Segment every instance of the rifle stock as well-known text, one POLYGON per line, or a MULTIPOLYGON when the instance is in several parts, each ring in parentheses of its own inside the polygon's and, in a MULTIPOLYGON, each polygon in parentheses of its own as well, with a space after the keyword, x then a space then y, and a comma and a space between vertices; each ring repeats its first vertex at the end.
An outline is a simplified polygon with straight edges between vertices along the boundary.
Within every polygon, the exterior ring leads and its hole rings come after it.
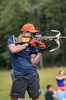
MULTIPOLYGON (((35 37, 31 40, 38 40, 39 42, 43 40, 59 40, 59 38, 55 36, 47 37, 41 36, 43 37, 39 37, 35 38, 35 37)), ((31 37, 27 37, 17 38, 14 37, 15 44, 16 43, 25 43, 30 41, 31 39, 31 37)))

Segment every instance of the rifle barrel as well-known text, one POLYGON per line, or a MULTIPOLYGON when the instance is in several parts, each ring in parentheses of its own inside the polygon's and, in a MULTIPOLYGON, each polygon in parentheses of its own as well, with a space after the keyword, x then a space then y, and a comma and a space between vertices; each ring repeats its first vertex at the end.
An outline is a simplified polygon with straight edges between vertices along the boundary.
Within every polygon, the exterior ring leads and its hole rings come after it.
MULTIPOLYGON (((40 41, 43 40, 54 40, 65 39, 66 37, 66 36, 57 37, 55 36, 43 36, 41 37, 33 38, 33 40, 37 40, 36 39, 40 41)), ((30 42, 28 41, 32 38, 28 37, 16 38, 15 39, 13 35, 14 44, 15 43, 23 43, 30 42)))
POLYGON ((66 36, 62 36, 59 38, 63 39, 66 38, 66 36))

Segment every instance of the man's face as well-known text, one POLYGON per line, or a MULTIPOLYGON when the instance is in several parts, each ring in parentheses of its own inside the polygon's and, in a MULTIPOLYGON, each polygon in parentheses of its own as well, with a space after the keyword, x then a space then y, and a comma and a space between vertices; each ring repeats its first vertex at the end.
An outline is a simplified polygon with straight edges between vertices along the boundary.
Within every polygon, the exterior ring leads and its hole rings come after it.
POLYGON ((34 35, 30 32, 24 32, 24 36, 32 37, 34 35))
POLYGON ((53 90, 53 86, 51 86, 50 89, 51 92, 53 90))

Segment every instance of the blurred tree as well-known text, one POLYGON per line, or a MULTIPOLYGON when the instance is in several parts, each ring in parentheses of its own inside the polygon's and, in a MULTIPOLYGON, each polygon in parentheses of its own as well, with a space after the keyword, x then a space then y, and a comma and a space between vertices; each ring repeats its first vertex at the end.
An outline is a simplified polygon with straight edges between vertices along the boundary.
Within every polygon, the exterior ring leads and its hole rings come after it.
MULTIPOLYGON (((58 0, 29 0, 10 0, 12 1, 8 0, 0 0, 0 16, 1 14, 0 19, 0 58, 1 66, 4 67, 10 67, 10 62, 8 50, 7 46, 7 42, 8 38, 14 34, 15 36, 20 34, 21 27, 26 23, 31 23, 35 25, 36 29, 38 28, 41 32, 46 31, 44 30, 49 30, 53 29, 61 31, 62 35, 66 35, 66 21, 65 23, 66 15, 66 1, 58 0)), ((63 39, 59 42, 61 42, 61 48, 55 52, 49 54, 49 53, 44 54, 44 60, 46 63, 46 64, 53 61, 53 64, 59 63, 62 64, 62 61, 65 66, 66 56, 66 48, 65 43, 66 45, 66 40, 63 39), (60 59, 61 58, 63 59, 60 59)), ((50 33, 46 34, 49 35, 49 34, 50 33)))
MULTIPOLYGON (((28 5, 29 9, 30 8, 29 21, 29 22, 34 24, 36 28, 38 28, 40 32, 40 24, 39 11, 39 0, 32 0, 34 1, 28 0, 29 7, 28 5)), ((40 64, 41 70, 43 67, 43 60, 41 55, 40 64)))
POLYGON ((0 52, 0 58, 1 66, 7 67, 5 66, 10 66, 9 56, 8 51, 7 45, 7 41, 10 35, 11 37, 14 33, 14 35, 19 35, 20 34, 20 30, 22 26, 22 25, 26 23, 28 19, 28 14, 26 13, 28 13, 25 8, 27 2, 25 1, 27 0, 20 0, 18 3, 18 0, 16 0, 16 3, 15 0, 10 0, 12 1, 8 0, 6 1, 4 0, 3 1, 1 5, 2 11, 1 10, 0 23, 0 49, 1 47, 0 52))
MULTIPOLYGON (((66 6, 66 1, 62 0, 64 1, 60 0, 53 0, 49 1, 47 0, 45 1, 41 0, 43 1, 39 0, 41 1, 40 6, 40 15, 41 27, 41 31, 49 30, 53 29, 61 31, 62 35, 66 35, 65 33, 66 27, 66 21, 65 23, 66 14, 65 9, 66 11, 66 7, 65 4, 66 6)), ((53 55, 52 59, 53 61, 53 58, 56 59, 58 58, 59 60, 60 62, 60 57, 57 57, 60 55, 62 58, 61 63, 62 61, 64 66, 66 64, 65 60, 66 62, 65 54, 66 56, 66 47, 64 45, 66 44, 66 40, 62 39, 61 42, 61 48, 59 49, 59 53, 57 49, 56 53, 52 53, 51 55, 53 55)), ((57 59, 56 62, 57 61, 58 61, 57 59)))

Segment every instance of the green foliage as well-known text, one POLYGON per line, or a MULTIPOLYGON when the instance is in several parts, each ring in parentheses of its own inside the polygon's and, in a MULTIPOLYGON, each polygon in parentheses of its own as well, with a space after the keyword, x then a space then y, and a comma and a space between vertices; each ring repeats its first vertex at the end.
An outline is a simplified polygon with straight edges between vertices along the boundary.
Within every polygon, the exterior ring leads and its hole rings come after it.
MULTIPOLYGON (((49 30, 53 29, 61 31, 62 35, 66 35, 66 21, 65 23, 66 15, 66 1, 58 0, 18 0, 20 1, 16 0, 0 0, 0 16, 1 14, 0 19, 0 58, 1 66, 6 67, 6 66, 10 67, 11 65, 10 66, 9 52, 7 46, 7 42, 8 38, 14 34, 15 35, 19 35, 21 31, 21 27, 26 23, 31 23, 35 25, 36 29, 38 28, 41 32, 46 31, 44 30, 49 30)), ((62 62, 59 64, 64 64, 65 66, 66 54, 66 48, 65 46, 66 42, 65 40, 61 40, 61 48, 57 51, 55 52, 50 54, 52 56, 48 56, 50 55, 48 54, 45 54, 45 58, 47 58, 46 61, 47 63, 45 64, 48 65, 46 64, 51 62, 48 61, 51 61, 52 62, 53 59, 53 64, 55 64, 57 61, 58 58, 58 62, 62 62)))
POLYGON ((20 2, 17 1, 19 0, 16 0, 16 3, 15 0, 12 0, 10 1, 6 2, 8 1, 3 1, 1 6, 2 8, 0 22, 0 30, 1 28, 0 35, 0 41, 1 39, 0 44, 0 49, 1 47, 0 51, 1 55, 0 54, 0 59, 2 66, 6 66, 5 67, 7 66, 5 65, 10 66, 9 62, 10 63, 8 50, 7 47, 7 41, 10 35, 11 37, 13 34, 16 35, 20 34, 20 30, 22 26, 22 25, 26 23, 28 18, 26 9, 25 8, 26 4, 26 0, 20 0, 20 2), (4 64, 3 62, 4 60, 4 64))
MULTIPOLYGON (((41 31, 49 30, 53 29, 61 31, 62 36, 63 35, 66 35, 65 31, 66 29, 66 24, 65 20, 66 16, 66 12, 65 11, 66 7, 65 4, 66 6, 66 1, 62 0, 64 1, 60 0, 50 0, 52 1, 45 0, 47 1, 41 0, 43 1, 39 0, 41 1, 40 6, 40 15, 39 13, 41 26, 41 31)), ((66 47, 65 46, 66 40, 61 40, 61 48, 55 52, 51 54, 50 53, 51 57, 50 56, 49 58, 49 54, 44 57, 47 58, 47 59, 45 60, 51 62, 49 61, 53 62, 52 61, 56 62, 57 65, 57 61, 59 61, 59 65, 61 61, 65 66, 65 64, 66 56, 65 58, 66 54, 66 47), (50 59, 48 60, 47 60, 48 58, 50 59), (56 58, 57 60, 55 60, 56 58)))

